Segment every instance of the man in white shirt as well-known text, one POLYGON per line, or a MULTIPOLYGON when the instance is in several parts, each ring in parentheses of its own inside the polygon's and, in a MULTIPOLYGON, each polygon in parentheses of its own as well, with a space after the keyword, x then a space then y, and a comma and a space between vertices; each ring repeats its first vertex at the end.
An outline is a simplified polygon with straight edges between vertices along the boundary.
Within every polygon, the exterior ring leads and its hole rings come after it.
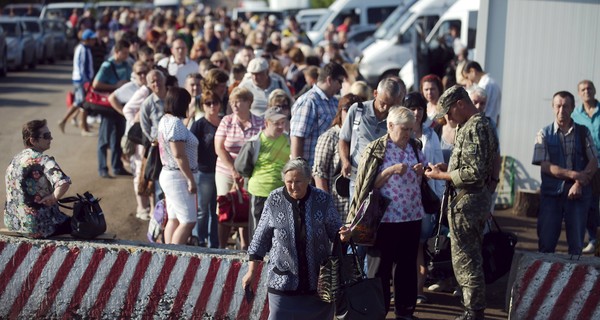
POLYGON ((464 75, 469 81, 485 90, 487 95, 487 105, 485 109, 485 115, 494 121, 497 127, 499 126, 499 121, 501 102, 501 90, 498 84, 486 73, 482 69, 479 63, 474 61, 469 61, 463 70, 464 75))
POLYGON ((247 71, 250 77, 246 76, 239 86, 249 89, 252 93, 254 98, 251 107, 251 112, 255 115, 262 117, 266 110, 270 93, 276 89, 283 89, 290 98, 291 94, 284 80, 281 76, 269 73, 269 63, 265 58, 259 57, 251 60, 248 66, 247 71))
POLYGON ((171 56, 163 58, 156 64, 167 69, 169 73, 177 78, 179 87, 185 87, 186 76, 191 73, 197 73, 199 68, 198 64, 195 61, 191 60, 187 57, 188 53, 188 49, 184 39, 178 38, 173 41, 171 49, 171 56))

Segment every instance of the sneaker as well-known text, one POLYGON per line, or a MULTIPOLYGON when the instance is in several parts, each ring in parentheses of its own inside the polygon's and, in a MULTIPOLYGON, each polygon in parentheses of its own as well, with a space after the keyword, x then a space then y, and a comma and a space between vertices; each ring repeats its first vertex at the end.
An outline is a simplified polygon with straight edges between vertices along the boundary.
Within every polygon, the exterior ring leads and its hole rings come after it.
POLYGON ((449 288, 445 281, 441 281, 439 282, 429 286, 427 289, 432 292, 451 292, 451 288, 449 288))
POLYGON ((453 290, 452 295, 455 297, 462 297, 462 292, 460 288, 457 288, 453 290))
POLYGON ((119 176, 132 176, 132 174, 124 169, 119 169, 121 170, 114 170, 113 173, 114 175, 119 176))
POLYGON ((145 209, 143 210, 141 210, 136 213, 136 218, 146 221, 148 221, 150 220, 150 216, 148 211, 145 209))
POLYGON ((582 250, 582 253, 587 254, 591 254, 595 252, 596 246, 593 242, 589 242, 587 246, 582 250))
POLYGON ((417 295, 416 303, 419 304, 423 304, 428 303, 428 298, 424 295, 417 295))
POLYGON ((81 136, 84 137, 93 137, 97 136, 97 133, 89 131, 81 131, 81 136))

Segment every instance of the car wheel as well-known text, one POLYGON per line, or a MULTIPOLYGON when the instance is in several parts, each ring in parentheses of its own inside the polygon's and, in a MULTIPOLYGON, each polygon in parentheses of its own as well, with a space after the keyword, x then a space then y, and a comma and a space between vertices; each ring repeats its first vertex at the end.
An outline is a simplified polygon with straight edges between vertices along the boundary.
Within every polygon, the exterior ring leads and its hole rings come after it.
POLYGON ((24 51, 23 51, 21 55, 20 61, 19 62, 16 66, 16 70, 18 71, 22 71, 24 69, 26 61, 26 55, 24 51))
POLYGON ((2 68, 0 68, 0 77, 5 77, 7 73, 8 69, 7 54, 6 49, 5 51, 2 58, 2 68))
POLYGON ((28 63, 28 68, 31 70, 35 69, 37 64, 37 57, 35 52, 34 52, 30 55, 32 56, 29 65, 28 63))

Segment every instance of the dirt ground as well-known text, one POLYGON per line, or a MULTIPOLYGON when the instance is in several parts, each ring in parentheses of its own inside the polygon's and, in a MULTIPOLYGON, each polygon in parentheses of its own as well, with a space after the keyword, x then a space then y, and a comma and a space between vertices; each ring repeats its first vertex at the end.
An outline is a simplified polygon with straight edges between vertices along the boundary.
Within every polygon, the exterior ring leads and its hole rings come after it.
MULTIPOLYGON (((0 164, 7 165, 15 154, 22 150, 21 127, 28 120, 46 118, 54 138, 50 149, 47 154, 54 156, 66 174, 70 176, 73 182, 67 195, 89 191, 99 198, 108 223, 108 232, 113 233, 120 239, 146 242, 146 234, 148 223, 135 218, 135 201, 131 176, 111 179, 103 179, 98 176, 96 147, 98 138, 81 136, 78 129, 71 125, 67 125, 65 135, 60 132, 57 123, 66 112, 65 101, 65 93, 71 89, 71 64, 67 60, 54 65, 38 66, 34 71, 10 72, 8 77, 0 78, 0 151, 0 164)), ((430 303, 418 305, 415 315, 421 319, 452 319, 460 313, 459 300, 449 294, 441 293, 427 293, 430 303)), ((535 218, 516 217, 507 210, 497 212, 499 223, 508 231, 514 232, 519 238, 518 249, 536 251, 535 218)), ((505 298, 507 287, 507 275, 487 288, 488 307, 485 318, 492 319, 506 319, 505 298)), ((0 190, 0 202, 4 204, 6 191, 3 186, 0 190)), ((564 235, 559 244, 559 250, 565 251, 564 235)), ((393 319, 393 312, 387 317, 393 319)), ((97 123, 93 130, 97 130, 97 123)))

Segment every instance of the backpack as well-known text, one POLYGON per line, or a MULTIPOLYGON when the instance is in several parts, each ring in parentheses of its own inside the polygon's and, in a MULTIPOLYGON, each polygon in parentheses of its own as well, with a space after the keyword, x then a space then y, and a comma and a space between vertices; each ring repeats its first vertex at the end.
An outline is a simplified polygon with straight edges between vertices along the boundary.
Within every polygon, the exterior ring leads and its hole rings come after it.
POLYGON ((156 203, 153 213, 150 220, 148 228, 147 235, 149 242, 156 243, 165 243, 164 236, 164 231, 168 218, 167 214, 166 203, 164 198, 156 203))

